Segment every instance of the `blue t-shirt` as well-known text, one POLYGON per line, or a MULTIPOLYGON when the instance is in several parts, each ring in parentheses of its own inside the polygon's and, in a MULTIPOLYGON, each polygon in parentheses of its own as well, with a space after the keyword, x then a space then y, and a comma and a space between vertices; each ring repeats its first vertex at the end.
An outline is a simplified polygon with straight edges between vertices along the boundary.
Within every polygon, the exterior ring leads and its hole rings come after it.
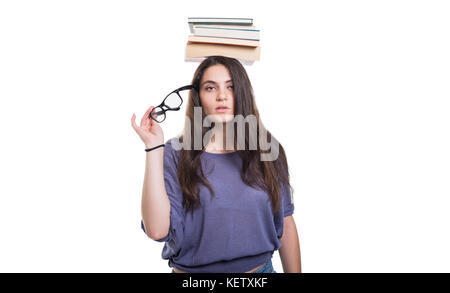
MULTIPOLYGON (((241 179, 241 171, 242 161, 237 152, 218 154, 203 152, 200 156, 205 177, 214 189, 215 193, 214 198, 206 186, 199 184, 199 192, 201 206, 193 212, 187 213, 182 205, 183 199, 182 193, 177 176, 177 165, 180 151, 175 151, 170 140, 165 144, 164 153, 164 175, 166 191, 170 201, 170 226, 168 236, 155 241, 165 242, 161 258, 169 260, 168 265, 184 271, 195 273, 243 273, 249 271, 266 262, 272 257, 274 251, 278 250, 281 246, 280 239, 283 233, 284 217, 292 215, 294 210, 290 189, 284 183, 280 187, 281 203, 279 211, 274 215, 269 197, 267 193, 249 186, 241 179)), ((142 220, 141 227, 145 231, 142 220)))

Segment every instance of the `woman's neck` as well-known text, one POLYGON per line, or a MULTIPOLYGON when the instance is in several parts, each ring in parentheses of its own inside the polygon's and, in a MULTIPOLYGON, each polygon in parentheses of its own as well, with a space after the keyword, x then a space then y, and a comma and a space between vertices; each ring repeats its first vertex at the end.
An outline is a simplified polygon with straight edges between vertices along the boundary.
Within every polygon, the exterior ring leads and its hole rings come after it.
POLYGON ((226 149, 226 135, 225 131, 218 131, 213 133, 210 140, 206 146, 205 149, 206 152, 215 153, 227 153, 234 152, 234 148, 230 149, 226 149))

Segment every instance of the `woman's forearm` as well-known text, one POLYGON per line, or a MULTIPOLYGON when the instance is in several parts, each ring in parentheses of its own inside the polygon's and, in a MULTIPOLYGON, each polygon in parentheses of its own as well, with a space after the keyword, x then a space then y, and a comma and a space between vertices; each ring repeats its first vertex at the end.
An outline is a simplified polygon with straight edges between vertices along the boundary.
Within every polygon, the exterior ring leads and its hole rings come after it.
POLYGON ((155 240, 165 237, 168 233, 170 225, 170 204, 165 187, 164 180, 164 148, 158 148, 147 153, 144 179, 141 205, 142 219, 144 223, 146 234, 151 238, 155 240))
POLYGON ((283 234, 280 240, 282 244, 281 248, 279 250, 280 258, 282 263, 283 269, 285 273, 301 273, 301 265, 300 248, 298 235, 294 219, 293 219, 292 215, 284 218, 284 223, 283 230, 283 234))

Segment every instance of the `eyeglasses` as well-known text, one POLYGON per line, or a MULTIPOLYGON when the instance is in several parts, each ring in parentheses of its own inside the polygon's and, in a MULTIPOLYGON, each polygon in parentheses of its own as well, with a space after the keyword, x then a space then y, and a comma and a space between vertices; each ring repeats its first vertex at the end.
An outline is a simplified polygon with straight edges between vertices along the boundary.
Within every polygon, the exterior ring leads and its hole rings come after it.
POLYGON ((183 102, 182 95, 186 99, 189 92, 185 90, 196 89, 195 85, 188 85, 179 88, 173 91, 166 96, 161 104, 155 107, 149 115, 149 119, 150 118, 159 123, 163 122, 165 120, 167 111, 178 111, 183 102))

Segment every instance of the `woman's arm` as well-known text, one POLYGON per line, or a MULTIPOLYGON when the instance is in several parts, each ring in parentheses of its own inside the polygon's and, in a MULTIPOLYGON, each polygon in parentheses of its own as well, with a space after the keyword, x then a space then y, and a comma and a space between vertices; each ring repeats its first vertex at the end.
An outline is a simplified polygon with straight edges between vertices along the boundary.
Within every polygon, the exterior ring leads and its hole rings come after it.
POLYGON ((298 235, 294 219, 292 215, 291 215, 284 218, 283 234, 280 240, 282 245, 279 251, 284 273, 301 273, 301 265, 300 248, 298 235))
MULTIPOLYGON (((164 175, 164 148, 157 148, 146 153, 146 162, 141 204, 142 219, 147 236, 154 240, 162 239, 169 233, 170 223, 170 202, 165 188, 164 175)), ((164 135, 162 129, 154 120, 149 118, 149 116, 154 107, 152 105, 146 112, 142 118, 139 127, 135 122, 136 115, 134 113, 131 120, 132 127, 140 137, 148 149, 164 143, 164 135)))
MULTIPOLYGON (((142 193, 141 209, 142 213, 142 218, 147 236, 154 240, 160 239, 164 237, 169 233, 170 223, 170 202, 164 184, 164 157, 164 148, 159 148, 146 153, 146 163, 143 188, 142 193)), ((151 146, 145 146, 148 148, 151 146)))

